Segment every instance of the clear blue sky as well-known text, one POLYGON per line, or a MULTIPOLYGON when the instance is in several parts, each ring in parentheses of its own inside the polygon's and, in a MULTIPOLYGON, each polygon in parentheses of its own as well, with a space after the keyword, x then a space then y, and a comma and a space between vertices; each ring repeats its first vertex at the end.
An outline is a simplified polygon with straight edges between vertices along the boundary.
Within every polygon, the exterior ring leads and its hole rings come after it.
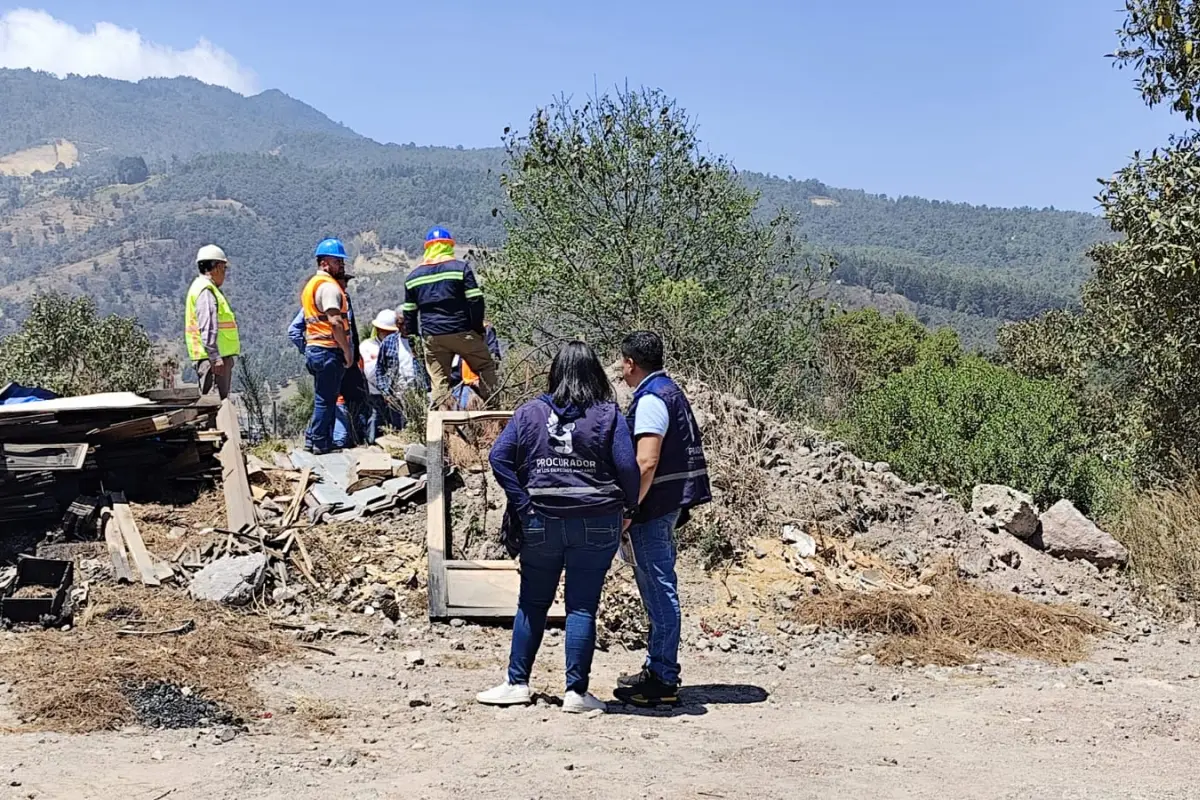
POLYGON ((45 11, 84 30, 100 20, 139 30, 147 40, 186 49, 204 36, 257 74, 261 88, 279 88, 370 137, 386 142, 494 146, 504 125, 522 126, 536 107, 561 91, 580 97, 624 81, 663 88, 692 113, 710 150, 728 155, 740 167, 871 191, 997 205, 1025 205, 1094 210, 1095 179, 1120 167, 1136 148, 1149 149, 1183 126, 1182 121, 1141 105, 1128 72, 1117 71, 1104 56, 1114 48, 1120 0, 863 0, 854 4, 818 0, 718 2, 714 0, 611 0, 589 4, 527 0, 276 2, 220 0, 31 0, 20 5, 45 11))

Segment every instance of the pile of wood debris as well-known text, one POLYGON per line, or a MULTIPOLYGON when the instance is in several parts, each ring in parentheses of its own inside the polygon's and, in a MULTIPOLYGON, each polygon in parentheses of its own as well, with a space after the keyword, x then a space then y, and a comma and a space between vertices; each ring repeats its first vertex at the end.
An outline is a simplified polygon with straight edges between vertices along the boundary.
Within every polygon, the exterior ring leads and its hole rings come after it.
POLYGON ((191 490, 220 476, 215 454, 225 436, 213 427, 220 403, 214 398, 202 398, 194 388, 148 391, 144 396, 130 393, 108 393, 0 406, 0 511, 1 539, 14 528, 43 527, 60 519, 76 499, 93 509, 107 489, 119 488, 132 497, 162 496, 173 491, 191 490))

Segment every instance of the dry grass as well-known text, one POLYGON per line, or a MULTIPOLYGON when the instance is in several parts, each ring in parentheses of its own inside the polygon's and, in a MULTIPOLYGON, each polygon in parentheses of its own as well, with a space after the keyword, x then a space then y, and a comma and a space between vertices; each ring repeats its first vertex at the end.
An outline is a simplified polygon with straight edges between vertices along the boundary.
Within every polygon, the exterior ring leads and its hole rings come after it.
POLYGON ((336 727, 332 722, 343 719, 346 715, 343 709, 323 699, 306 696, 297 696, 293 701, 294 713, 312 727, 324 731, 328 731, 336 727))
POLYGON ((21 730, 47 730, 78 732, 111 729, 135 721, 134 713, 121 689, 124 684, 158 680, 193 687, 199 695, 222 704, 241 716, 253 714, 260 702, 249 682, 256 667, 290 656, 294 651, 288 642, 269 629, 266 619, 227 611, 217 606, 193 602, 180 592, 167 588, 124 587, 93 587, 91 605, 72 631, 47 630, 19 634, 0 654, 0 676, 16 688, 15 709, 23 723, 21 730), (180 635, 142 636, 116 636, 116 631, 124 627, 158 630, 175 627, 188 620, 195 621, 195 631, 180 635))
POLYGON ((971 662, 983 651, 996 651, 1053 663, 1073 663, 1089 654, 1091 638, 1109 629, 1104 621, 1075 607, 1042 604, 1018 597, 986 591, 952 576, 941 577, 930 596, 892 592, 869 593, 846 591, 806 600, 797 607, 796 616, 802 622, 826 628, 884 635, 884 639, 874 650, 881 663, 897 665, 907 660, 920 664, 958 665, 971 662))
POLYGON ((1167 609, 1196 613, 1200 608, 1200 475, 1195 475, 1175 486, 1146 492, 1130 499, 1119 519, 1111 527, 1111 532, 1129 551, 1131 568, 1139 579, 1150 598, 1167 609))

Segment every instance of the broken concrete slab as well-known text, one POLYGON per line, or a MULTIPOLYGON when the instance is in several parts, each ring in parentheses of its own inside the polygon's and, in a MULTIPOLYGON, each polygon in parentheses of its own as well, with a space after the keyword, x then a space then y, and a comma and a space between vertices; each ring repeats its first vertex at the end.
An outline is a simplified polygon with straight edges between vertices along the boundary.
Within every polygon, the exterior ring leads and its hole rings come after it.
POLYGON ((268 558, 263 552, 242 556, 226 556, 211 563, 198 572, 191 581, 189 592, 194 599, 222 603, 229 605, 244 605, 254 598, 255 593, 261 589, 265 580, 268 558))
POLYGON ((1101 568, 1124 565, 1128 560, 1128 551, 1120 542, 1094 524, 1069 501, 1064 499, 1052 506, 1040 517, 1041 533, 1035 544, 1053 556, 1069 560, 1086 560, 1101 568))
POLYGON ((1022 540, 1028 540, 1037 533, 1039 521, 1037 508, 1032 497, 1025 493, 1004 485, 985 484, 975 486, 972 492, 972 510, 993 519, 1001 529, 1022 540))
POLYGON ((817 547, 815 540, 795 526, 791 525, 785 525, 782 530, 782 537, 784 541, 792 545, 800 557, 806 558, 816 555, 817 547))

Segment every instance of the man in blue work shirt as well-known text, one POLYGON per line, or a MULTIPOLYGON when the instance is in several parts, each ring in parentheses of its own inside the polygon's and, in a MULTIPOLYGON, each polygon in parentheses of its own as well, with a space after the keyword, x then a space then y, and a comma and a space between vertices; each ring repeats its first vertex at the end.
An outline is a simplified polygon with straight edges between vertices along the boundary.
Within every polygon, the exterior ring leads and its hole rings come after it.
POLYGON ((687 398, 663 368, 663 343, 658 334, 647 331, 630 332, 621 345, 624 381, 636 390, 628 415, 641 477, 638 508, 628 529, 634 555, 636 580, 650 623, 647 660, 641 672, 620 677, 616 694, 621 701, 644 707, 678 704, 680 673, 678 654, 681 629, 681 611, 677 581, 675 528, 686 521, 690 509, 712 500, 700 432, 687 398))
POLYGON ((486 401, 498 384, 496 365, 486 343, 483 294, 469 265, 454 256, 454 239, 445 228, 435 227, 426 236, 423 262, 408 274, 405 285, 405 301, 402 306, 407 334, 421 336, 425 347, 426 364, 431 384, 431 403, 436 409, 448 398, 454 357, 459 355, 479 377, 478 393, 486 401))

